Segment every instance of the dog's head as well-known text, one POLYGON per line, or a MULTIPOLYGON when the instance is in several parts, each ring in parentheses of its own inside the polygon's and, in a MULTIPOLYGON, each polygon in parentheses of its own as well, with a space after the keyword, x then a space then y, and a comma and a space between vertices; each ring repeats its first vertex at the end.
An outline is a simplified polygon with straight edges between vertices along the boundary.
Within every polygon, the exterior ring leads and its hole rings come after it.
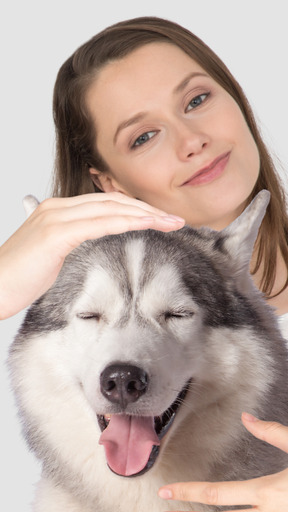
POLYGON ((263 190, 236 221, 220 233, 205 228, 197 230, 187 227, 177 232, 166 234, 156 231, 134 232, 86 242, 69 256, 54 286, 30 307, 12 350, 11 361, 12 368, 24 346, 26 351, 21 368, 22 380, 27 378, 27 393, 30 386, 50 386, 60 394, 64 388, 73 403, 75 390, 85 413, 96 419, 95 429, 99 429, 100 444, 104 445, 108 465, 115 473, 125 476, 141 474, 152 467, 158 455, 160 445, 167 443, 187 416, 200 411, 234 389, 246 379, 251 397, 265 386, 261 379, 251 387, 252 364, 247 376, 240 364, 244 357, 250 357, 250 363, 261 358, 257 344, 252 348, 245 343, 246 333, 252 331, 262 310, 252 304, 258 294, 253 287, 249 272, 249 263, 257 233, 269 200, 269 193, 263 190), (30 353, 39 360, 33 371, 30 353))

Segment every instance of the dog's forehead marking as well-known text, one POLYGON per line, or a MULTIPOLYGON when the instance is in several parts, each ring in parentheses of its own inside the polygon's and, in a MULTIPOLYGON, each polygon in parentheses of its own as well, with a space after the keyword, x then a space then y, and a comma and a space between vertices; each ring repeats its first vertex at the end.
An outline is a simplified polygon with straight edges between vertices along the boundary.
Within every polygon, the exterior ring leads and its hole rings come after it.
POLYGON ((145 251, 144 247, 145 243, 140 239, 127 241, 124 248, 124 252, 114 269, 112 260, 103 260, 102 263, 91 268, 87 275, 84 287, 84 292, 76 303, 75 308, 77 312, 94 312, 92 311, 107 314, 111 322, 121 319, 121 323, 127 321, 135 307, 141 275, 143 271, 143 259, 145 251), (121 267, 120 271, 119 263, 121 267))
POLYGON ((140 298, 141 304, 150 309, 160 308, 162 309, 172 304, 183 303, 190 297, 187 292, 186 295, 184 286, 178 271, 172 263, 166 263, 156 268, 155 274, 145 281, 145 285, 143 288, 142 293, 140 298))
POLYGON ((97 265, 89 270, 81 297, 75 304, 76 312, 98 312, 104 315, 108 322, 123 328, 131 322, 145 322, 156 318, 166 312, 172 312, 178 309, 197 310, 197 306, 183 280, 182 276, 174 260, 159 259, 159 251, 154 251, 151 245, 141 238, 136 238, 125 242, 116 260, 109 258, 105 258, 97 265))
POLYGON ((135 239, 127 242, 125 248, 126 262, 125 262, 128 274, 129 283, 131 287, 133 297, 136 297, 143 270, 143 263, 145 251, 145 245, 143 239, 135 239))
POLYGON ((75 310, 78 312, 90 312, 103 313, 109 310, 117 314, 121 304, 121 295, 120 290, 117 284, 117 279, 116 281, 108 270, 101 266, 97 265, 88 272, 83 292, 78 300, 75 304, 75 310))

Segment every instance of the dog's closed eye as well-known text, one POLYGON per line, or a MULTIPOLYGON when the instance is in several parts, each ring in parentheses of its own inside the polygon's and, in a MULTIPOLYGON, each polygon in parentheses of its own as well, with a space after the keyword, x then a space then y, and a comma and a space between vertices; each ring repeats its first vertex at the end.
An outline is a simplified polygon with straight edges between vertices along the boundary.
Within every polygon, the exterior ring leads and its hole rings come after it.
POLYGON ((99 321, 101 319, 101 315, 100 313, 92 312, 85 312, 77 314, 77 317, 84 320, 88 320, 93 319, 97 321, 99 321))
POLYGON ((168 321, 171 319, 192 318, 190 317, 194 316, 194 312, 192 311, 180 310, 178 311, 165 311, 163 315, 165 320, 168 321))

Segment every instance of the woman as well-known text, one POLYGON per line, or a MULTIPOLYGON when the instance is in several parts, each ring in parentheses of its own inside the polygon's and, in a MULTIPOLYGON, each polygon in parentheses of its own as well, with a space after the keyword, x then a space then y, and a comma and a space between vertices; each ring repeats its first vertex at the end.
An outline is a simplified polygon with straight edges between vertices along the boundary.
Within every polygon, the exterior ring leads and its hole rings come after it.
MULTIPOLYGON (((267 188, 271 193, 271 200, 259 234, 251 264, 251 271, 255 282, 285 322, 288 311, 288 248, 287 244, 288 224, 285 197, 271 159, 258 131, 252 112, 241 88, 221 61, 203 42, 186 30, 171 22, 154 18, 142 18, 117 24, 97 35, 76 51, 63 65, 58 74, 54 94, 54 115, 57 138, 57 152, 54 195, 59 197, 43 202, 1 249, 0 260, 2 264, 0 301, 3 318, 15 313, 44 292, 54 281, 67 254, 84 240, 131 229, 160 229, 164 231, 181 228, 185 222, 196 227, 204 225, 220 230, 236 218, 260 189, 267 188)), ((251 493, 251 502, 259 507, 253 481, 243 484, 251 493)), ((200 489, 199 484, 179 487, 183 497, 200 489)), ((236 483, 214 485, 229 495, 231 487, 238 488, 236 483)), ((245 425, 261 438, 256 422, 248 421, 246 416, 245 425)), ((166 496, 176 497, 178 487, 171 487, 175 492, 166 496)), ((229 504, 242 504, 235 496, 229 504)))

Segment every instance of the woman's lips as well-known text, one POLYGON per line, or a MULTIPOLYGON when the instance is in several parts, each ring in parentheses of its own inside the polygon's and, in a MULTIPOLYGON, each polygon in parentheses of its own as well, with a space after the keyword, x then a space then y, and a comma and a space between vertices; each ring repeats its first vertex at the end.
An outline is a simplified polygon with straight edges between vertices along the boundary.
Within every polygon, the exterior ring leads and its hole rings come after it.
POLYGON ((209 183, 222 174, 225 168, 230 156, 230 152, 221 155, 211 162, 212 163, 198 171, 194 175, 184 182, 182 186, 191 185, 191 186, 209 183))

